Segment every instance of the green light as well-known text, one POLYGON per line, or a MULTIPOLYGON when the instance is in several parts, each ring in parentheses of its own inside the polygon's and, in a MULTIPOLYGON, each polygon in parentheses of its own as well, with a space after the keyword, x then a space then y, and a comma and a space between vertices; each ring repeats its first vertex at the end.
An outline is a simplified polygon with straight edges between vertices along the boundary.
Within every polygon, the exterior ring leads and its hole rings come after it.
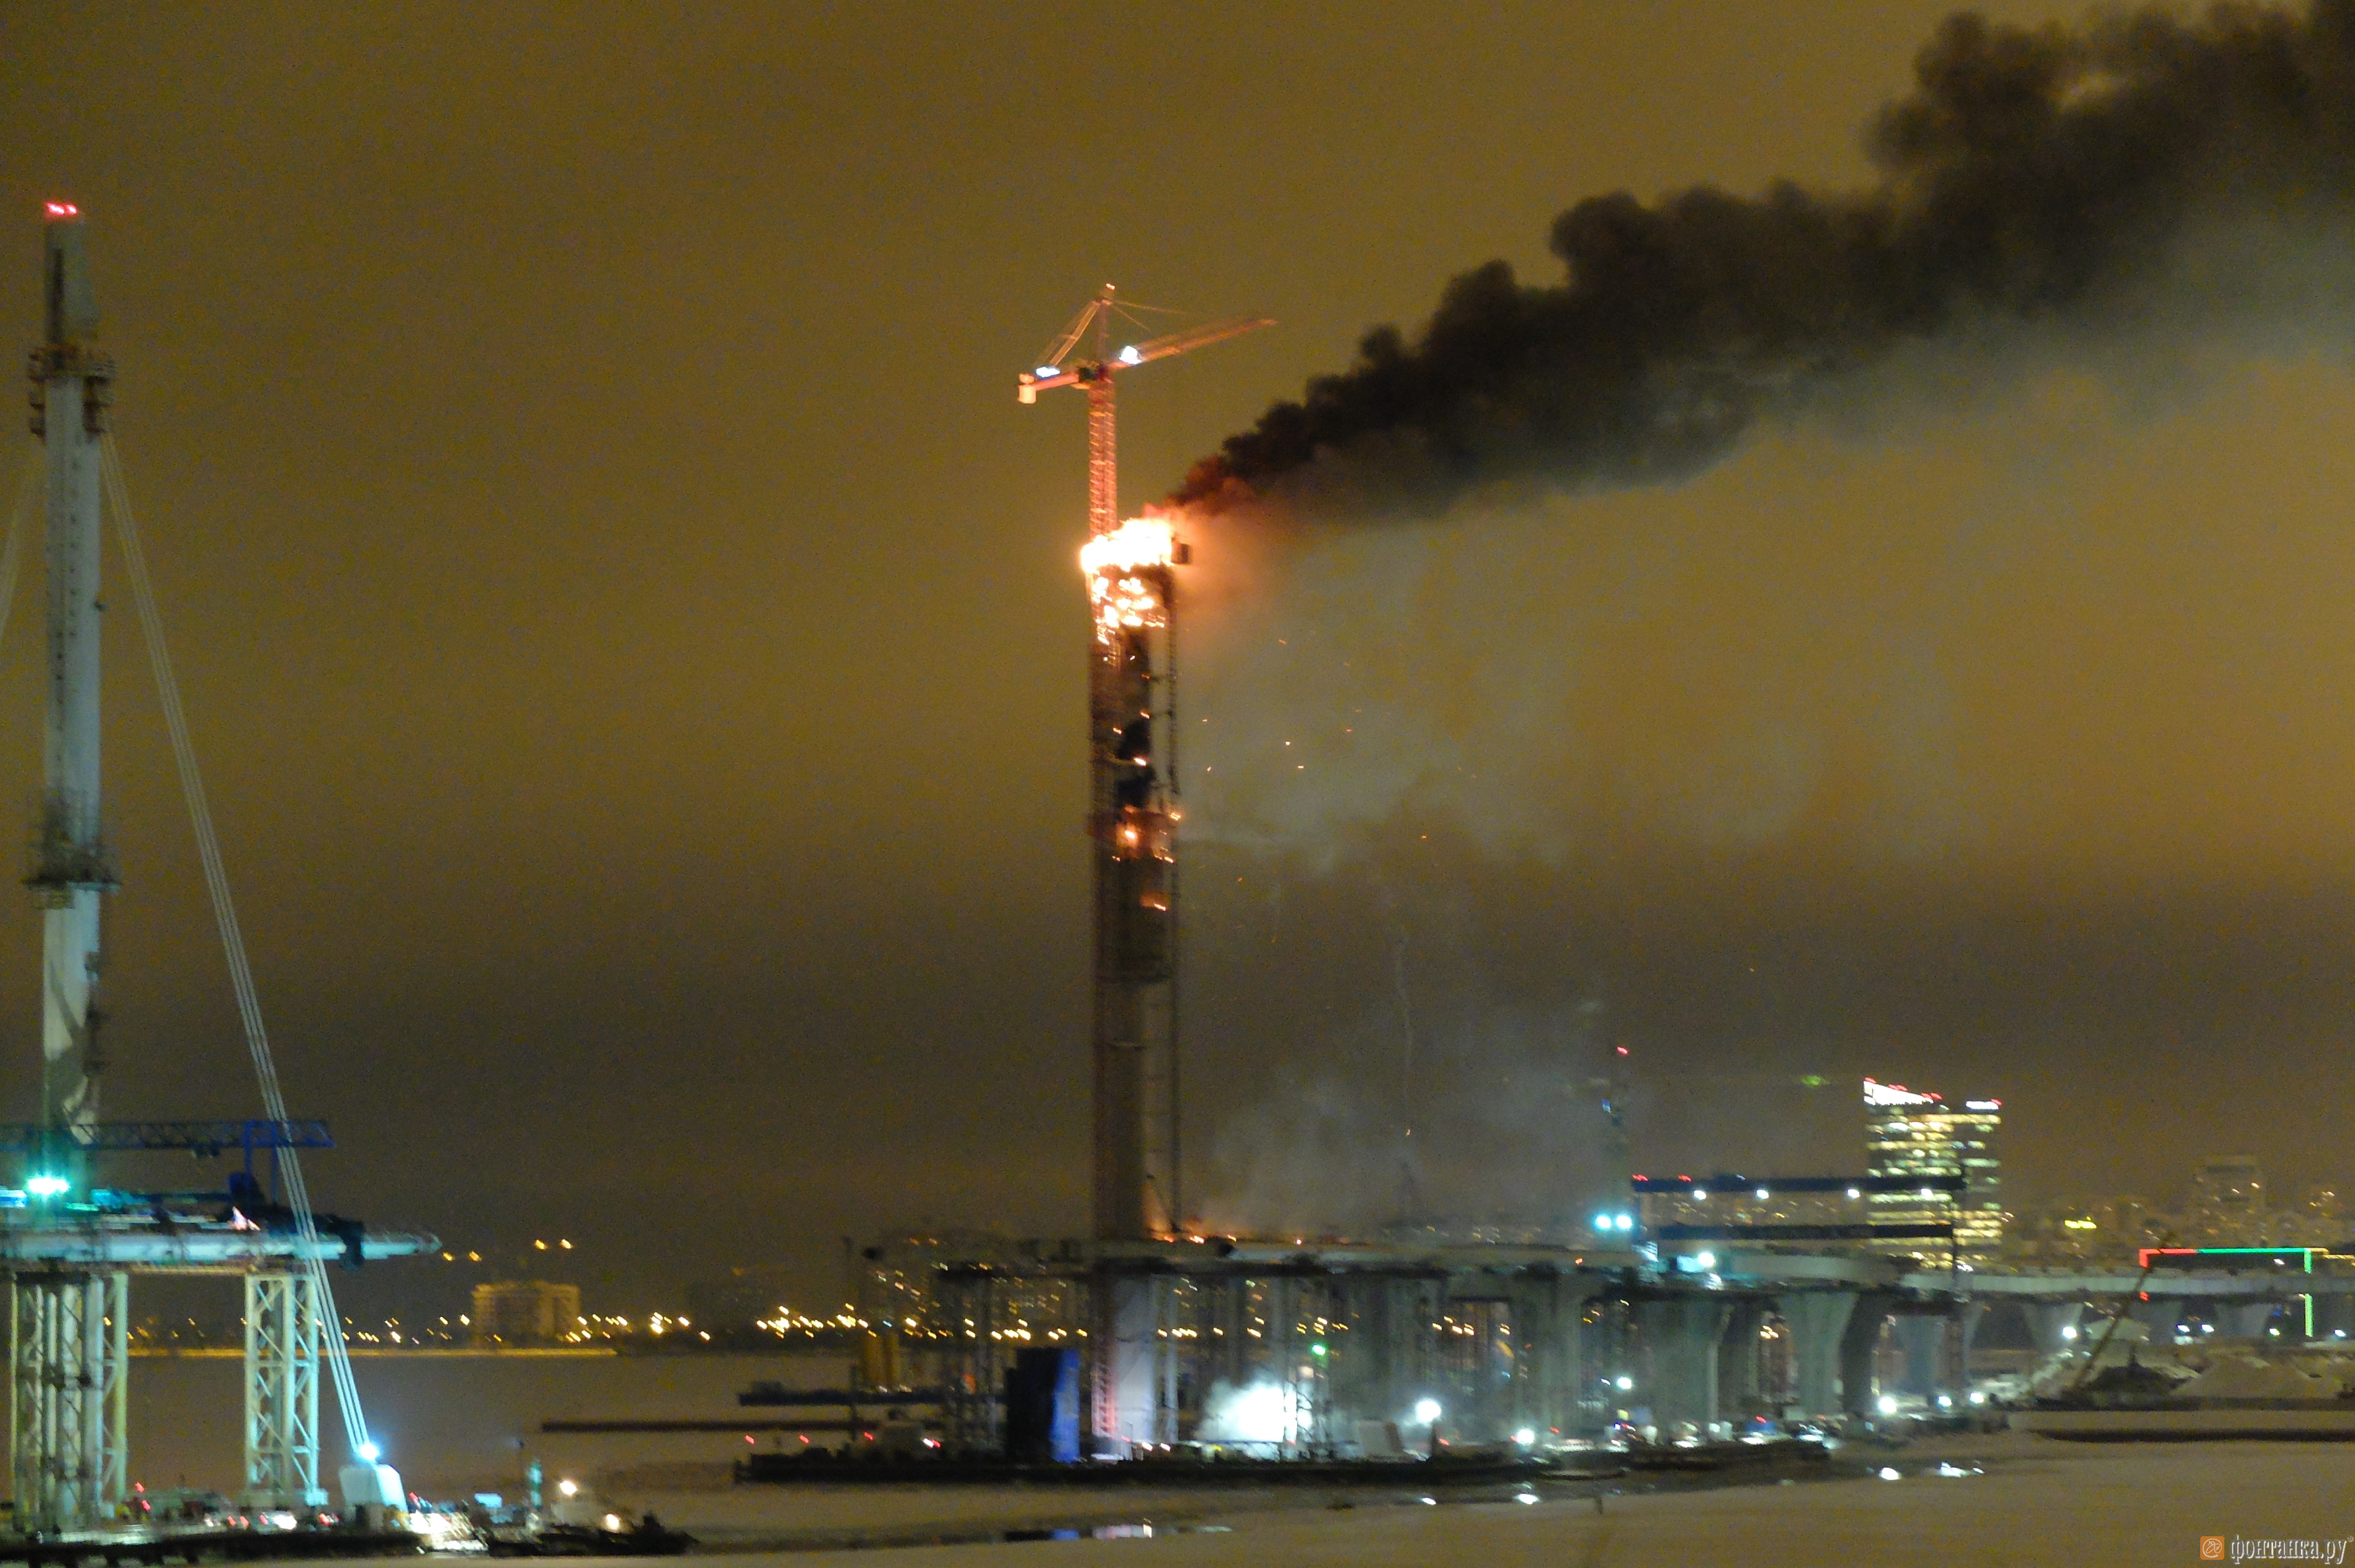
POLYGON ((70 1187, 70 1182, 64 1177, 48 1174, 37 1174, 27 1181, 26 1190, 31 1195, 37 1198, 52 1198, 63 1195, 70 1187))
POLYGON ((1311 1354, 1321 1359, 1327 1355, 1327 1346, 1321 1342, 1314 1342, 1310 1347, 1311 1354))
POLYGON ((2318 1252, 2329 1256, 2327 1248, 2288 1246, 2276 1247, 2191 1247, 2173 1248, 2164 1247, 2141 1249, 2145 1261, 2152 1255, 2200 1257, 2230 1255, 2267 1255, 2278 1258, 2295 1255, 2299 1256, 2304 1272, 2313 1273, 2315 1255, 2318 1252))

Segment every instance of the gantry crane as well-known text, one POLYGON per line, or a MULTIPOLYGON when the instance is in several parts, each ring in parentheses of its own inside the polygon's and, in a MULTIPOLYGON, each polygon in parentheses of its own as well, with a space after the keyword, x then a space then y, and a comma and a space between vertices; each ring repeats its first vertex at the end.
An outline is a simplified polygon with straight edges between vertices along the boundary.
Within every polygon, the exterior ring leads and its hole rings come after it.
POLYGON ((1118 526, 1116 457, 1115 380, 1118 371, 1171 356, 1275 324, 1271 317, 1234 317, 1176 332, 1112 351, 1111 336, 1114 321, 1130 311, 1158 309, 1118 303, 1114 284, 1106 283, 1047 348, 1035 370, 1023 372, 1018 376, 1018 398, 1024 405, 1033 404, 1040 391, 1072 385, 1085 386, 1089 400, 1090 537, 1107 535, 1118 526), (1093 328, 1093 356, 1065 363, 1093 328))

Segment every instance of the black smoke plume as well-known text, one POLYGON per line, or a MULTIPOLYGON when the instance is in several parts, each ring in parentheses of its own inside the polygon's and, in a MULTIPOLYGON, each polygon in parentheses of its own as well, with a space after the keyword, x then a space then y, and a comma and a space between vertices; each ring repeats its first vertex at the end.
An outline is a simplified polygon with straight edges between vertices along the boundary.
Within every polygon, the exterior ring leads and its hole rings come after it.
MULTIPOLYGON (((2184 243, 2207 232, 2254 233, 2284 249, 2340 246, 2336 289, 2355 280, 2342 228, 2355 213, 2355 0, 2318 0, 2307 10, 2223 4, 2190 21, 2158 10, 2103 15, 2079 27, 1997 26, 1970 14, 1949 17, 1916 60, 1917 90, 1881 111, 1868 135, 1880 181, 1863 191, 1824 196, 1781 184, 1753 200, 1700 187, 1647 205, 1624 193, 1586 200, 1556 219, 1550 247, 1567 270, 1560 285, 1525 285, 1499 260, 1456 278, 1415 342, 1388 325, 1368 334, 1350 370, 1317 378, 1194 468, 1175 499, 1196 507, 1337 475, 1411 505, 1436 507, 1486 483, 1518 480, 1572 491, 1673 481, 1717 462, 1764 418, 1786 418, 1910 346, 1963 342, 1986 333, 2073 334, 2143 326, 2183 281, 2184 243)), ((2198 282, 2211 296, 2241 287, 2234 262, 2198 282)))

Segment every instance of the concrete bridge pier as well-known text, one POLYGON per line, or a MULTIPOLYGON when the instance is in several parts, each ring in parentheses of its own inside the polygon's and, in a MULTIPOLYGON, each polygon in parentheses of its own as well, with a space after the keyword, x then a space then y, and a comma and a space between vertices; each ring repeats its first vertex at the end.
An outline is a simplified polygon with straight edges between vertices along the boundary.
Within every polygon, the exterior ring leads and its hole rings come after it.
POLYGON ((1641 1393, 1665 1438, 1678 1423, 1689 1422, 1700 1428, 1719 1418, 1719 1350, 1728 1309, 1724 1298, 1712 1296, 1652 1298, 1635 1303, 1636 1324, 1648 1370, 1641 1393))
MULTIPOLYGON (((2220 1332, 2232 1337, 2249 1339, 2264 1338, 2277 1304, 2273 1299, 2221 1302, 2216 1305, 2215 1313, 2220 1332)), ((2299 1328, 2303 1327, 2301 1308, 2299 1328)))
POLYGON ((1858 1296, 1849 1291, 1816 1290, 1785 1294, 1776 1298, 1776 1309, 1792 1334, 1796 1387, 1794 1401, 1806 1414, 1828 1414, 1840 1410, 1841 1347, 1844 1332, 1857 1305, 1858 1296))
POLYGON ((2184 1308, 2184 1301, 2179 1298, 2153 1296, 2147 1298, 2137 1298, 2127 1304, 2127 1319, 2147 1327, 2153 1340, 2170 1343, 2184 1308))
POLYGON ((1769 1404, 1762 1395, 1760 1332, 1769 1314, 1771 1304, 1762 1299, 1739 1299, 1730 1302, 1719 1350, 1719 1399, 1722 1419, 1740 1419, 1766 1409, 1769 1404))
POLYGON ((2318 1295, 2313 1298, 2313 1324, 2315 1336, 2327 1340, 2340 1333, 2355 1340, 2355 1297, 2343 1294, 2318 1295))
POLYGON ((1955 1341, 1956 1352, 1952 1370, 1955 1390, 1959 1394, 1966 1394, 1971 1386, 1973 1374, 1973 1352, 1977 1333, 1992 1310, 1989 1304, 1966 1298, 1957 1303, 1953 1320, 1955 1326, 1955 1341))
POLYGON ((2083 1301, 2043 1301, 2031 1299, 2021 1301, 2021 1308, 2034 1350, 2040 1358, 2049 1358, 2078 1342, 2078 1338, 2066 1331, 2078 1329, 2084 1311, 2083 1301))
POLYGON ((1148 1275, 1110 1274, 1099 1284, 1094 1341, 1101 1358, 1094 1369, 1096 1393, 1094 1415, 1099 1451, 1124 1457, 1134 1445, 1170 1440, 1161 1435, 1158 1394, 1162 1362, 1168 1347, 1158 1336, 1160 1282, 1148 1275))
POLYGON ((1582 1315, 1598 1290, 1573 1275, 1518 1276, 1511 1287, 1510 1309, 1517 1360, 1509 1419, 1513 1430, 1527 1428, 1538 1435, 1578 1435, 1585 1353, 1582 1315))
POLYGON ((1899 1386, 1902 1392, 1930 1400, 1938 1392, 1948 1323, 1945 1315, 1907 1311, 1894 1317, 1894 1331, 1904 1364, 1899 1386))
POLYGON ((1889 1297, 1877 1294, 1860 1294, 1845 1327, 1839 1342, 1840 1408, 1851 1414, 1872 1414, 1876 1393, 1875 1361, 1881 1330, 1894 1304, 1889 1297))

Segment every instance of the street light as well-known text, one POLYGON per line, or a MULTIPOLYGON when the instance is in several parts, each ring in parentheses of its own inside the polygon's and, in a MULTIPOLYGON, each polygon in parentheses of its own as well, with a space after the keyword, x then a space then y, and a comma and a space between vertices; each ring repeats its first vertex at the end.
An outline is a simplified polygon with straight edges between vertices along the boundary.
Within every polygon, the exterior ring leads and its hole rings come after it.
POLYGON ((1431 1457, 1436 1458, 1441 1443, 1439 1421, 1443 1412, 1440 1403, 1433 1399, 1426 1397, 1418 1401, 1414 1407, 1414 1414, 1417 1421, 1429 1426, 1428 1451, 1431 1457))

